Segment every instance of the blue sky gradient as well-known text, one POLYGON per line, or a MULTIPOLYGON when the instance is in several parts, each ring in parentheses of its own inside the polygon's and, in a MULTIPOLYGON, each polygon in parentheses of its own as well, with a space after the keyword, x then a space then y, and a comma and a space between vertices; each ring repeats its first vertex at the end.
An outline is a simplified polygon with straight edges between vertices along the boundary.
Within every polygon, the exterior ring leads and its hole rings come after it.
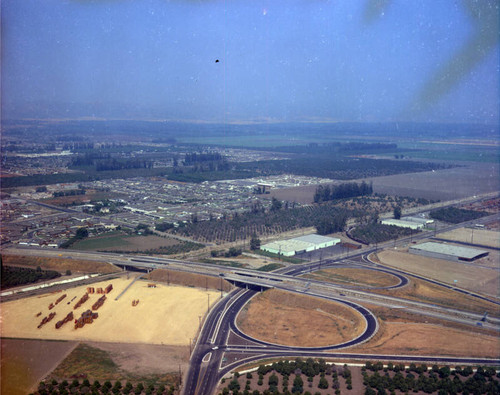
POLYGON ((136 1, 2 0, 2 118, 52 118, 159 119, 210 122, 253 122, 336 121, 382 122, 397 121, 499 123, 499 85, 498 0, 452 0, 384 1, 376 0, 202 1, 148 0, 136 1))

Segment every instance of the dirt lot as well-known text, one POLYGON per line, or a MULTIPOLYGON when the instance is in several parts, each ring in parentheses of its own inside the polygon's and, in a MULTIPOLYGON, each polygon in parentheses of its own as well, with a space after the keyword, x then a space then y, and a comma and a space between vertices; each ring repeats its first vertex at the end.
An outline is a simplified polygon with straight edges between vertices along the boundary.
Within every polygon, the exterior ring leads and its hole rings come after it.
POLYGON ((386 250, 377 254, 380 261, 385 265, 398 268, 413 273, 426 277, 435 279, 448 284, 454 284, 461 288, 496 297, 500 297, 500 273, 496 270, 491 269, 471 264, 461 263, 409 254, 404 250, 386 250))
POLYGON ((354 352, 363 352, 377 354, 408 355, 423 355, 469 357, 483 357, 498 358, 500 354, 500 344, 496 335, 481 335, 471 332, 433 324, 417 323, 391 322, 380 322, 379 334, 367 343, 348 350, 354 352))
MULTIPOLYGON (((424 198, 432 200, 450 200, 499 191, 500 187, 498 164, 490 163, 467 163, 466 167, 461 167, 430 172, 422 172, 370 178, 359 180, 352 180, 348 182, 358 182, 365 181, 373 183, 374 192, 384 194, 400 196, 408 196, 416 198, 424 198)), ((309 185, 300 187, 280 189, 271 191, 271 196, 281 199, 303 203, 311 203, 317 185, 309 185)))
MULTIPOLYGON (((174 284, 191 287, 204 288, 210 290, 216 290, 220 292, 221 284, 221 280, 218 278, 190 273, 175 271, 164 269, 156 269, 149 273, 146 278, 151 279, 149 280, 160 282, 167 284, 174 284)), ((225 280, 222 280, 222 288, 224 292, 229 292, 234 286, 225 280)))
POLYGON ((363 286, 365 285, 371 287, 383 287, 398 284, 399 280, 395 277, 389 274, 380 272, 374 270, 343 268, 335 268, 333 269, 326 269, 302 276, 307 278, 339 284, 354 284, 363 286))
POLYGON ((72 308, 86 292, 86 287, 76 287, 63 292, 46 294, 5 303, 2 304, 2 337, 92 341, 181 345, 189 345, 189 339, 195 338, 199 323, 199 316, 206 314, 208 297, 213 304, 221 294, 214 291, 160 284, 155 288, 149 288, 147 282, 140 280, 134 283, 118 301, 114 300, 133 280, 123 277, 92 285, 95 289, 112 284, 113 288, 102 307, 98 310, 99 317, 91 324, 87 324, 83 328, 75 329, 72 322, 68 322, 59 329, 55 330, 55 323, 72 311, 75 319, 92 306, 101 296, 97 293, 89 295, 89 300, 76 310, 72 308), (38 329, 39 323, 53 311, 57 314, 50 322, 38 329), (51 310, 47 307, 63 294, 68 296, 51 310), (132 300, 139 300, 139 305, 132 307, 132 300))
POLYGON ((29 256, 11 255, 2 255, 3 264, 7 266, 23 266, 35 268, 38 266, 45 270, 54 270, 63 273, 67 270, 71 270, 73 274, 78 273, 100 273, 105 274, 119 271, 118 268, 108 263, 75 259, 55 258, 29 256))
POLYGON ((451 231, 439 234, 439 238, 454 241, 464 242, 498 248, 500 248, 500 232, 482 229, 470 228, 462 228, 451 231))
POLYGON ((365 328, 365 323, 361 315, 355 311, 341 304, 325 301, 310 297, 296 295, 276 290, 269 290, 258 295, 242 310, 237 320, 239 328, 245 333, 255 338, 273 343, 297 346, 314 347, 341 343, 349 340, 361 334, 365 328))
POLYGON ((37 340, 17 339, 9 339, 1 338, 1 393, 11 395, 24 395, 32 391, 34 386, 59 364, 58 363, 76 347, 77 343, 73 342, 41 341, 37 340))

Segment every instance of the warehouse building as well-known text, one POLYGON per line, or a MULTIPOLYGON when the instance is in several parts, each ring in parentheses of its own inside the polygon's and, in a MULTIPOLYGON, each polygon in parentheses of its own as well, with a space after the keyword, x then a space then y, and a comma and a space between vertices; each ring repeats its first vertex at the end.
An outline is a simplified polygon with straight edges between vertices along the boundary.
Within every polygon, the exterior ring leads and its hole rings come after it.
POLYGON ((416 230, 424 228, 424 224, 422 223, 415 222, 403 220, 393 219, 385 219, 381 221, 381 224, 386 225, 391 225, 400 227, 404 228, 408 228, 416 230))
POLYGON ((431 219, 418 217, 403 217, 402 220, 405 221, 415 222, 423 224, 425 226, 429 225, 435 222, 433 221, 435 220, 431 219))
POLYGON ((481 250, 473 248, 464 247, 434 242, 426 242, 421 244, 415 245, 409 248, 410 253, 429 257, 454 261, 463 261, 470 262, 486 256, 490 253, 485 250, 481 250))
POLYGON ((314 234, 311 234, 291 239, 276 241, 261 246, 259 249, 276 254, 280 254, 284 256, 292 256, 298 254, 332 246, 339 244, 341 240, 337 238, 333 238, 314 234))

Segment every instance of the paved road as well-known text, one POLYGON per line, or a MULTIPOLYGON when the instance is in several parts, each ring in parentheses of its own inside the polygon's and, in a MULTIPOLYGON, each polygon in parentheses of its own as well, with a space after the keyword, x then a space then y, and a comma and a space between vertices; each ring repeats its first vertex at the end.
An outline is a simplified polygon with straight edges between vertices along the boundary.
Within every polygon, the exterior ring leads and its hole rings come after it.
MULTIPOLYGON (((345 344, 309 349, 279 346, 256 341, 238 331, 233 321, 240 310, 260 289, 274 287, 294 292, 332 299, 349 305, 354 308, 359 305, 342 297, 341 293, 348 292, 358 298, 372 298, 371 303, 376 298, 390 306, 396 303, 409 306, 424 313, 428 310, 435 315, 466 313, 433 305, 372 294, 365 288, 343 286, 295 277, 301 274, 326 267, 334 267, 339 265, 361 265, 364 254, 368 254, 378 249, 392 246, 394 242, 388 242, 336 260, 331 259, 283 268, 273 273, 265 273, 242 269, 225 268, 216 265, 204 264, 167 259, 110 254, 73 252, 68 250, 63 255, 74 255, 84 259, 104 260, 123 266, 132 266, 145 270, 161 267, 166 267, 214 276, 227 275, 247 284, 248 290, 236 289, 217 303, 207 316, 192 354, 190 367, 186 375, 183 394, 211 395, 223 374, 237 366, 233 364, 220 369, 225 352, 237 352, 250 356, 239 363, 264 357, 278 357, 302 355, 351 359, 353 358, 366 359, 367 355, 357 354, 331 353, 331 350, 348 347, 366 340, 373 334, 377 327, 376 318, 365 308, 362 313, 367 320, 367 329, 363 335, 345 344), (228 345, 229 335, 233 330, 241 337, 254 346, 228 345)), ((406 356, 369 355, 372 360, 382 359, 386 360, 464 363, 498 364, 499 360, 445 358, 406 356)), ((365 262, 370 269, 383 271, 391 274, 399 279, 399 283, 392 287, 407 285, 407 273, 365 262)), ((428 279, 421 279, 485 300, 492 301, 479 295, 428 279)), ((430 237, 428 232, 399 240, 397 244, 430 237)), ((32 251, 41 255, 60 254, 60 251, 54 251, 30 249, 22 251, 32 251)), ((439 231, 447 231, 464 226, 464 223, 443 228, 439 231)), ((483 222, 500 219, 499 214, 481 219, 483 222)), ((478 319, 479 315, 470 313, 468 320, 478 319)), ((481 223, 480 219, 469 223, 481 223)))

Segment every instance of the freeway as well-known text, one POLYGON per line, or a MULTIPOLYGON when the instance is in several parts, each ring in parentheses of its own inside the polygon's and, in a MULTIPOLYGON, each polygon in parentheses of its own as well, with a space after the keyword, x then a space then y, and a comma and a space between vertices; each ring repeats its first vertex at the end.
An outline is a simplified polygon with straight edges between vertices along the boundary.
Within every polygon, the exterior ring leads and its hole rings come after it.
MULTIPOLYGON (((376 331, 378 326, 375 316, 366 308, 362 313, 367 321, 367 328, 362 335, 348 343, 310 349, 280 346, 259 341, 241 333, 235 324, 236 316, 241 309, 257 292, 267 288, 276 288, 291 292, 310 295, 344 303, 353 308, 360 306, 357 302, 368 301, 372 304, 377 304, 392 307, 405 308, 410 311, 473 325, 483 317, 479 314, 471 313, 424 303, 371 293, 369 287, 346 286, 297 277, 302 274, 328 267, 361 267, 373 270, 378 270, 395 276, 399 282, 390 287, 402 287, 407 285, 408 281, 407 273, 375 264, 366 259, 369 254, 381 248, 392 247, 394 242, 388 242, 379 245, 368 247, 361 252, 334 259, 285 267, 272 273, 258 272, 240 268, 236 269, 215 265, 155 257, 84 252, 65 250, 64 255, 86 259, 106 261, 122 267, 147 271, 157 268, 166 268, 225 278, 246 288, 234 290, 218 301, 208 314, 202 327, 191 356, 191 364, 184 381, 183 394, 188 395, 202 394, 207 395, 212 394, 218 382, 223 375, 241 363, 266 357, 281 357, 302 355, 326 358, 363 359, 424 362, 499 364, 499 360, 446 358, 427 356, 366 355, 332 352, 368 340, 376 331), (242 358, 236 363, 221 366, 224 356, 228 353, 241 353, 242 358), (230 333, 250 345, 230 344, 230 333)), ((22 253, 31 252, 36 255, 53 256, 61 255, 61 251, 31 248, 27 249, 10 248, 7 252, 22 253)), ((499 305, 498 301, 425 278, 422 279, 499 305)), ((429 237, 429 232, 398 240, 398 244, 429 237)), ((500 320, 488 316, 489 324, 497 330, 500 320)), ((442 228, 439 232, 445 232, 465 225, 463 223, 442 228)), ((481 219, 482 223, 500 219, 500 214, 481 219)), ((469 223, 480 223, 479 219, 469 223)))

